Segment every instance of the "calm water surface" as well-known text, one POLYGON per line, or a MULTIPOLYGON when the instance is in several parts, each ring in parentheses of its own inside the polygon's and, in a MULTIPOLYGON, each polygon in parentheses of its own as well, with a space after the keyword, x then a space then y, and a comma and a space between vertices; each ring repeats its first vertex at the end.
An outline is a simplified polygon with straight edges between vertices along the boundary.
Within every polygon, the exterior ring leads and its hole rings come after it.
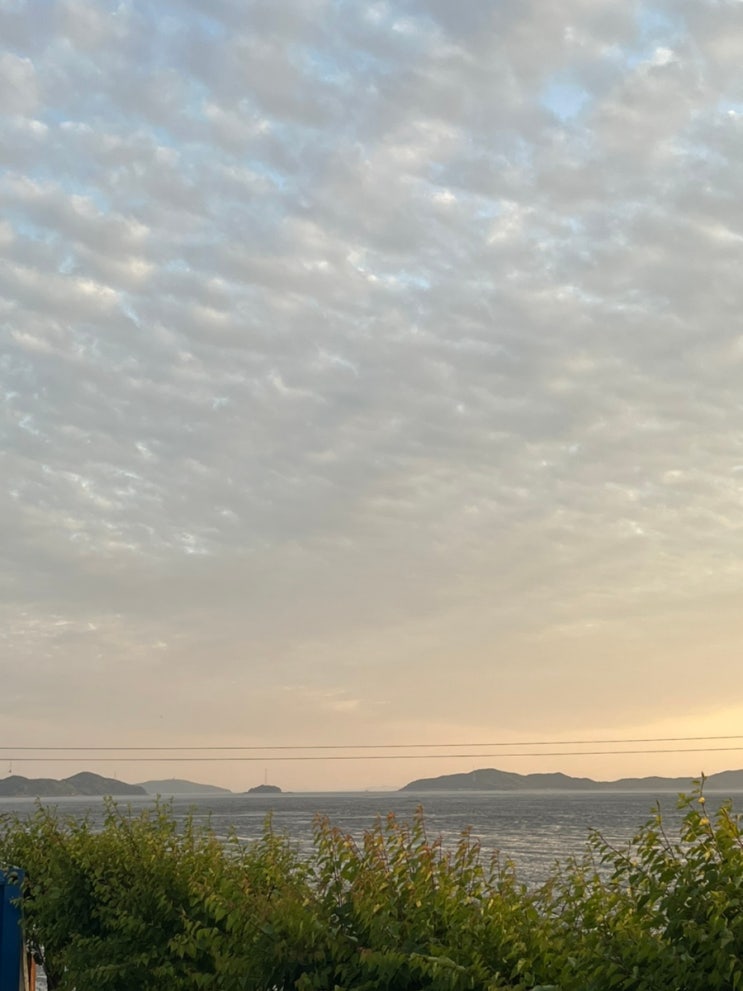
MULTIPOLYGON (((390 793, 242 795, 173 798, 173 813, 180 818, 191 812, 198 820, 210 821, 217 834, 225 836, 233 829, 241 839, 249 841, 260 836, 266 816, 271 813, 275 829, 289 836, 301 850, 309 846, 316 816, 327 816, 334 825, 358 838, 379 818, 390 812, 408 821, 422 805, 429 835, 442 837, 445 843, 454 844, 463 829, 470 827, 486 853, 497 850, 515 862, 520 879, 535 885, 544 879, 558 860, 584 852, 589 831, 596 828, 613 844, 625 843, 649 817, 657 799, 651 793, 543 793, 390 793)), ((102 820, 103 804, 100 799, 51 799, 46 803, 68 816, 90 815, 94 822, 102 820)), ((670 830, 681 818, 675 793, 656 796, 670 830)), ((0 812, 33 812, 34 800, 0 799, 0 812)), ((153 804, 149 797, 120 800, 120 808, 131 806, 133 812, 153 804)), ((731 795, 736 810, 743 810, 743 794, 731 795)), ((709 808, 729 796, 708 795, 709 808)))

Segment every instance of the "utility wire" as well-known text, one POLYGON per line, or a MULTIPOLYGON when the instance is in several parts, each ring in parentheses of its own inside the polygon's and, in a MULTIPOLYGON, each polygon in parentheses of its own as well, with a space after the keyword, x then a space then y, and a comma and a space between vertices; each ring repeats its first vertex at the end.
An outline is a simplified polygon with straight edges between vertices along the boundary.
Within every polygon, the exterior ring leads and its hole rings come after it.
MULTIPOLYGON (((496 748, 518 746, 540 747, 545 746, 588 746, 649 743, 676 743, 707 742, 731 740, 743 740, 743 735, 691 736, 640 738, 578 739, 535 741, 508 741, 481 743, 412 743, 390 744, 299 744, 295 745, 171 746, 14 746, 0 745, 0 752, 37 752, 41 753, 66 752, 142 752, 155 753, 200 751, 205 752, 260 752, 326 750, 394 750, 455 748, 470 749, 474 747, 496 748)), ((460 756, 496 756, 498 755, 463 754, 460 756)))
MULTIPOLYGON (((317 755, 289 755, 281 756, 259 755, 245 755, 162 757, 93 757, 94 763, 149 762, 236 762, 319 761, 384 760, 410 760, 421 759, 425 756, 444 759, 481 758, 563 757, 572 756, 603 756, 696 753, 743 752, 743 746, 729 747, 704 747, 658 749, 611 750, 489 753, 439 753, 426 755, 418 754, 371 754, 341 755, 337 754, 317 755)), ((17 763, 36 762, 79 762, 79 757, 53 757, 22 757, 17 759, 17 763)))

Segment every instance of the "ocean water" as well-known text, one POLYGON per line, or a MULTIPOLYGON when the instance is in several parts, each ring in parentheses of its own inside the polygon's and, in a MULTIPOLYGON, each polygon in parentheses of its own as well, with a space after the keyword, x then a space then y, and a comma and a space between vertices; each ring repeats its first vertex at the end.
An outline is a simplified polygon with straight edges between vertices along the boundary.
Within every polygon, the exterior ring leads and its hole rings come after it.
MULTIPOLYGON (((496 850, 515 863, 519 878, 533 886, 544 880, 557 862, 585 851, 590 830, 597 830, 613 845, 625 844, 652 814, 657 801, 671 834, 681 818, 676 795, 626 792, 526 792, 414 793, 387 792, 383 793, 305 793, 270 795, 180 796, 170 800, 175 817, 191 814, 198 821, 210 822, 217 835, 226 836, 233 830, 242 841, 258 839, 267 816, 271 814, 274 830, 285 834, 302 850, 310 846, 316 817, 323 816, 358 840, 378 819, 392 812, 400 819, 409 821, 421 806, 430 837, 441 836, 445 845, 454 845, 464 829, 470 828, 486 855, 496 850)), ((50 799, 46 804, 56 807, 61 814, 76 817, 88 815, 94 823, 101 820, 105 810, 100 799, 50 799)), ((27 814, 35 808, 34 800, 0 799, 0 815, 7 810, 27 814)), ((743 811, 743 795, 708 795, 708 810, 728 796, 738 811, 743 811)), ((133 813, 153 803, 151 798, 120 799, 119 808, 131 807, 133 813)))

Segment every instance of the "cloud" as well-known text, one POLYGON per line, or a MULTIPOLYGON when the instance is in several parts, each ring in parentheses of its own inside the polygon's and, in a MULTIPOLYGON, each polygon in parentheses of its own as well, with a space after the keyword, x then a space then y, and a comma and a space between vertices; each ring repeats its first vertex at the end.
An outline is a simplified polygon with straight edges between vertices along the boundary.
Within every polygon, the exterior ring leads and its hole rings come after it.
POLYGON ((0 150, 2 382, 4 652, 13 667, 2 707, 35 706, 63 733, 72 732, 54 707, 75 697, 81 737, 105 735, 107 699, 121 699, 115 730, 186 737, 200 699, 215 732, 270 734, 283 719, 300 734, 387 734, 486 731, 495 718, 515 731, 596 725, 596 706, 609 726, 651 722, 671 684, 681 731, 728 698, 738 670, 728 647, 740 630, 731 598, 739 587, 740 420, 741 76, 734 52, 734 8, 723 4, 507 3, 335 3, 165 4, 156 10, 58 0, 41 20, 36 2, 1 7, 0 150), (692 670, 707 642, 717 674, 701 690, 692 670))
POLYGON ((31 58, 19 56, 11 52, 4 52, 0 58, 0 86, 2 90, 5 113, 24 115, 36 107, 38 99, 37 77, 31 58))

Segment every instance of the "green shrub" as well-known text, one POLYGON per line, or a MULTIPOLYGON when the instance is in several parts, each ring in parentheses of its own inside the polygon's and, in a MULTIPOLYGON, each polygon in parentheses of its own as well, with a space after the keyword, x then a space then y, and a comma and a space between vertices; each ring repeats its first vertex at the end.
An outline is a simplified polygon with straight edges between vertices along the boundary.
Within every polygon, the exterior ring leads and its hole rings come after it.
POLYGON ((78 991, 155 991, 224 986, 220 975, 224 936, 229 934, 233 914, 255 917, 254 907, 268 901, 268 885, 283 885, 293 866, 287 845, 273 839, 269 827, 257 854, 244 851, 233 838, 222 844, 208 826, 197 827, 191 818, 177 824, 168 805, 159 804, 136 815, 109 802, 103 827, 95 830, 88 819, 59 818, 54 811, 39 806, 32 818, 6 817, 0 824, 0 862, 24 864, 27 882, 23 905, 27 938, 43 963, 50 988, 74 988, 78 991), (233 891, 233 904, 220 899, 220 891, 233 891), (268 848, 276 847, 272 861, 268 848))
POLYGON ((710 818, 700 784, 691 796, 682 798, 685 813, 677 839, 669 837, 658 810, 624 849, 615 849, 594 833, 585 856, 558 866, 546 885, 531 893, 519 882, 510 863, 486 859, 468 832, 451 851, 427 835, 421 813, 407 824, 389 815, 357 841, 321 819, 316 824, 313 850, 303 858, 267 823, 261 840, 249 845, 217 839, 209 825, 177 822, 167 803, 134 814, 109 802, 102 827, 64 817, 40 806, 31 817, 6 816, 0 819, 0 864, 16 864, 27 870, 23 909, 28 940, 43 959, 51 988, 85 991, 198 991, 492 991, 554 986, 566 991, 743 991, 743 844, 740 823, 727 802, 710 818))
POLYGON ((321 819, 316 827, 313 886, 323 919, 327 948, 322 969, 306 968, 298 987, 302 991, 316 991, 337 985, 344 988, 399 991, 424 987, 444 991, 521 985, 530 914, 536 913, 530 896, 516 880, 511 866, 494 858, 484 865, 478 844, 465 832, 454 851, 444 850, 440 839, 429 841, 421 812, 409 826, 390 815, 365 834, 362 845, 321 819))
POLYGON ((614 988, 635 991, 730 991, 743 987, 743 845, 739 816, 733 814, 730 801, 723 804, 711 818, 707 813, 702 778, 691 795, 680 797, 680 807, 686 809, 677 840, 667 836, 659 808, 623 851, 615 849, 597 834, 592 834, 589 853, 581 862, 571 861, 542 893, 542 908, 551 969, 562 987, 579 991, 609 991, 614 988))

